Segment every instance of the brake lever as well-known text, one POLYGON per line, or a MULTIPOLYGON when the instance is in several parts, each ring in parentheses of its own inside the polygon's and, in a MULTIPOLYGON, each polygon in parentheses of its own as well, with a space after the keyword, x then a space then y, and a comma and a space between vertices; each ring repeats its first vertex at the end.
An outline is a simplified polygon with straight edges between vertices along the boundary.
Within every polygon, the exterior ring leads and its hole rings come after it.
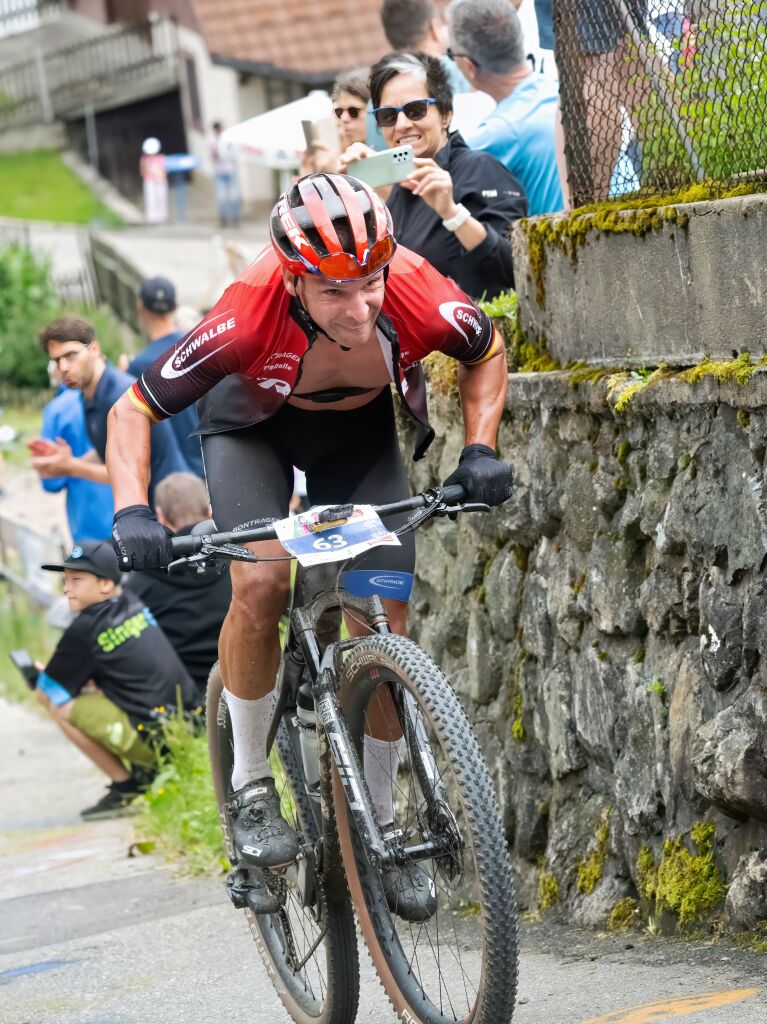
POLYGON ((492 508, 485 503, 471 502, 457 505, 444 505, 433 512, 435 516, 454 516, 460 512, 489 512, 492 508))
POLYGON ((212 559, 215 568, 218 575, 222 575, 226 570, 226 565, 216 566, 217 561, 239 561, 256 562, 261 561, 246 548, 242 546, 231 544, 216 545, 204 544, 199 553, 173 561, 166 568, 168 574, 174 574, 181 571, 193 571, 197 574, 202 574, 208 571, 208 559, 212 559))

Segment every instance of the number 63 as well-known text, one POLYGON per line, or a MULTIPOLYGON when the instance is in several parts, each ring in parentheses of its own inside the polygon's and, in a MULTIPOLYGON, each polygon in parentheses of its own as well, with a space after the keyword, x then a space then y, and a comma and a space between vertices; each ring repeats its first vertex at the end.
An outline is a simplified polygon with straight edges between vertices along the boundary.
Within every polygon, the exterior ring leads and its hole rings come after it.
POLYGON ((325 538, 316 539, 313 544, 313 548, 320 551, 336 550, 347 546, 347 542, 341 534, 332 534, 325 538))

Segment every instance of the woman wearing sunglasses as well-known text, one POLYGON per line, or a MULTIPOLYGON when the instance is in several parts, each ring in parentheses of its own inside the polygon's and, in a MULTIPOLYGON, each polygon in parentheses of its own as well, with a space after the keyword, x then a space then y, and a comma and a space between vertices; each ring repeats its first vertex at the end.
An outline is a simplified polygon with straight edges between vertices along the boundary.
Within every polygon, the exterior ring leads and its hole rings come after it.
MULTIPOLYGON (((392 188, 387 199, 397 239, 403 245, 421 255, 446 276, 452 277, 470 296, 491 298, 514 285, 511 245, 508 237, 510 224, 527 213, 527 203, 521 184, 491 155, 469 149, 459 133, 447 131, 452 113, 452 91, 440 60, 424 54, 397 53, 386 56, 371 69, 370 85, 374 114, 389 148, 408 145, 413 147, 415 168, 409 178, 392 188)), ((342 168, 346 159, 356 159, 371 152, 357 146, 342 156, 342 168)))
POLYGON ((335 81, 331 93, 334 115, 337 120, 342 150, 356 142, 366 142, 366 110, 370 95, 368 81, 368 68, 342 72, 335 81))

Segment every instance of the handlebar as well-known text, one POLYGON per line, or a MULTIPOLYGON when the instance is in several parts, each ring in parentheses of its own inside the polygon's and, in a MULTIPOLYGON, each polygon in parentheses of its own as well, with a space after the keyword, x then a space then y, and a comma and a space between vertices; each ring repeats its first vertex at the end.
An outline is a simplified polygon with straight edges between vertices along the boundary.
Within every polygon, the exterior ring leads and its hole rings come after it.
MULTIPOLYGON (((273 525, 256 528, 209 534, 180 536, 171 538, 171 546, 174 559, 180 559, 194 554, 202 550, 203 546, 216 546, 228 544, 242 544, 276 539, 277 535, 273 525)), ((404 500, 374 507, 374 511, 382 518, 394 514, 416 510, 436 502, 448 507, 460 503, 465 496, 464 488, 457 484, 441 488, 435 488, 404 500)))

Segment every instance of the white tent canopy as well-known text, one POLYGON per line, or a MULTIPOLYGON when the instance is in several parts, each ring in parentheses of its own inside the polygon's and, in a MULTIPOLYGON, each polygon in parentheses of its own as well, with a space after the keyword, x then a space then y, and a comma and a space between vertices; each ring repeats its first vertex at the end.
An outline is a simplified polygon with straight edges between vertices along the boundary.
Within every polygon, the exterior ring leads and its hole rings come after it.
POLYGON ((288 169, 298 167, 306 144, 301 122, 321 120, 332 116, 332 106, 329 94, 316 89, 307 96, 246 120, 225 130, 222 134, 224 146, 235 151, 240 159, 277 169, 288 169))

